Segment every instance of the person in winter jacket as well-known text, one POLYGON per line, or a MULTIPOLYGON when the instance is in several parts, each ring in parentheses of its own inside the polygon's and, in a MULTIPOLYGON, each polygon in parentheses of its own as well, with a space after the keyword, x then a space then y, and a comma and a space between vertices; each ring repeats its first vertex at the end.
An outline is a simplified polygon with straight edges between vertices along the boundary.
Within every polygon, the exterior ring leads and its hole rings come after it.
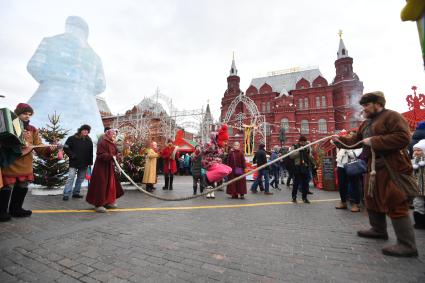
POLYGON ((425 229, 425 139, 423 139, 413 146, 413 155, 414 157, 413 162, 413 166, 416 178, 418 179, 419 195, 414 198, 413 202, 414 206, 414 210, 413 214, 414 218, 414 227, 417 229, 425 229))
POLYGON ((84 197, 80 194, 81 185, 84 180, 88 167, 93 164, 93 144, 91 139, 89 135, 91 128, 89 125, 82 125, 73 136, 69 137, 66 141, 64 147, 64 152, 68 155, 69 159, 69 165, 68 178, 64 188, 63 196, 63 200, 65 201, 69 200, 71 193, 73 198, 80 198, 84 197), (75 176, 76 178, 74 189, 72 189, 73 184, 74 184, 75 176))

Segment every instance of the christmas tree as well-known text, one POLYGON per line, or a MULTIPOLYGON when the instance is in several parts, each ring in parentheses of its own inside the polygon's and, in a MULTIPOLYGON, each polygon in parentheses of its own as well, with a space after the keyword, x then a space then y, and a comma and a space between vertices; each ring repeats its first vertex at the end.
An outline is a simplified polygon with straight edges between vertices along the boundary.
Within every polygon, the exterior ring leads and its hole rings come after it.
MULTIPOLYGON (((139 139, 135 138, 126 139, 126 144, 125 142, 122 158, 120 161, 120 165, 127 174, 137 183, 141 183, 143 179, 144 170, 145 162, 145 148, 142 144, 139 139)), ((128 182, 128 179, 122 174, 120 177, 120 181, 124 182, 128 182)))
MULTIPOLYGON (((34 183, 44 186, 48 189, 56 188, 64 185, 67 179, 68 167, 68 157, 62 153, 62 149, 57 149, 52 152, 50 150, 48 154, 38 154, 34 160, 34 176, 35 178, 34 183)), ((55 113, 51 116, 47 115, 50 122, 45 128, 40 129, 40 133, 43 139, 49 144, 56 144, 66 136, 69 131, 60 128, 59 124, 60 116, 55 113)))

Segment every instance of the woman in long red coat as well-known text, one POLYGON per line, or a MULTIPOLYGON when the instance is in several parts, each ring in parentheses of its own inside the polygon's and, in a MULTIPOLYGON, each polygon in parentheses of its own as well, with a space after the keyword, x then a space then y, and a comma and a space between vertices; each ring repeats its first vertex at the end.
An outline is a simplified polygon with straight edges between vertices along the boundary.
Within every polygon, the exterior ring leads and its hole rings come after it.
MULTIPOLYGON (((240 146, 239 142, 235 142, 231 151, 228 156, 227 165, 231 167, 232 171, 229 177, 229 181, 243 174, 246 166, 244 153, 240 150, 240 146)), ((244 196, 247 192, 246 183, 246 179, 245 177, 241 179, 228 185, 227 188, 226 193, 233 196, 231 198, 237 199, 239 194, 241 199, 244 199, 244 196)))
POLYGON ((165 184, 163 188, 161 189, 166 190, 173 190, 173 177, 177 170, 176 160, 179 158, 178 147, 174 145, 172 140, 168 138, 167 142, 167 146, 163 149, 161 153, 161 158, 162 156, 164 166, 163 171, 164 172, 165 184))
POLYGON ((123 190, 114 169, 114 162, 113 157, 118 154, 118 150, 115 144, 116 131, 114 129, 110 129, 105 134, 103 139, 97 144, 97 154, 88 189, 86 200, 89 203, 95 206, 96 212, 106 212, 106 208, 116 208, 116 200, 124 194, 123 190))

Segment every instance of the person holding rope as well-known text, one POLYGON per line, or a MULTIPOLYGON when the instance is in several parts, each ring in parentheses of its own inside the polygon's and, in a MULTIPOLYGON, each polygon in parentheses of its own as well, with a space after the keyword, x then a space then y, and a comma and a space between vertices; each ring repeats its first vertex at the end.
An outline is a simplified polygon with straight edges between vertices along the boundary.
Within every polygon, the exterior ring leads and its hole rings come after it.
POLYGON ((378 91, 363 94, 360 101, 366 120, 361 124, 357 133, 351 136, 334 138, 335 145, 341 148, 358 148, 362 146, 368 160, 368 171, 365 186, 365 200, 371 228, 357 232, 358 236, 368 238, 388 240, 386 215, 390 216, 397 239, 397 244, 384 247, 382 251, 384 255, 403 257, 417 257, 418 255, 413 227, 409 215, 408 194, 401 180, 412 176, 412 166, 406 149, 410 141, 410 132, 407 122, 399 113, 385 108, 386 98, 382 92, 378 91))
POLYGON ((114 159, 118 154, 118 149, 115 143, 117 132, 115 129, 108 129, 105 133, 103 138, 97 146, 97 154, 86 198, 87 202, 95 206, 95 211, 101 213, 105 213, 107 208, 117 208, 116 200, 124 194, 124 192, 122 188, 118 177, 116 174, 114 166, 114 159))
POLYGON ((10 221, 11 217, 27 217, 31 216, 32 212, 31 210, 26 210, 22 208, 28 189, 28 184, 34 180, 33 171, 33 149, 39 154, 48 154, 56 148, 56 145, 41 147, 43 144, 38 129, 30 124, 30 118, 34 113, 33 109, 29 104, 23 103, 19 103, 14 111, 24 125, 24 137, 26 144, 22 149, 22 155, 7 167, 3 168, 1 172, 3 181, 3 186, 0 190, 0 222, 10 221), (36 148, 33 146, 39 146, 36 148))

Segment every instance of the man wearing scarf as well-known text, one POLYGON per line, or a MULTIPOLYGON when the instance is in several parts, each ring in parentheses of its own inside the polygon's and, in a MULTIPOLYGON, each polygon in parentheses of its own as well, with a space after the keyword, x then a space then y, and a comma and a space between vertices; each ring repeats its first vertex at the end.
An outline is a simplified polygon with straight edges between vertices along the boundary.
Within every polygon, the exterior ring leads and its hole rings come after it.
MULTIPOLYGON (((3 186, 0 190, 0 221, 9 221, 13 217, 28 217, 32 214, 32 210, 26 210, 22 208, 23 203, 28 190, 28 184, 34 180, 33 171, 33 153, 32 155, 33 146, 43 145, 39 133, 38 129, 30 124, 30 118, 34 112, 31 106, 25 103, 19 103, 14 111, 24 125, 24 135, 26 146, 22 148, 22 155, 16 159, 13 163, 1 170, 3 182, 3 186)), ((38 148, 34 149, 39 154, 47 154, 56 147, 51 145, 50 147, 38 148)))

